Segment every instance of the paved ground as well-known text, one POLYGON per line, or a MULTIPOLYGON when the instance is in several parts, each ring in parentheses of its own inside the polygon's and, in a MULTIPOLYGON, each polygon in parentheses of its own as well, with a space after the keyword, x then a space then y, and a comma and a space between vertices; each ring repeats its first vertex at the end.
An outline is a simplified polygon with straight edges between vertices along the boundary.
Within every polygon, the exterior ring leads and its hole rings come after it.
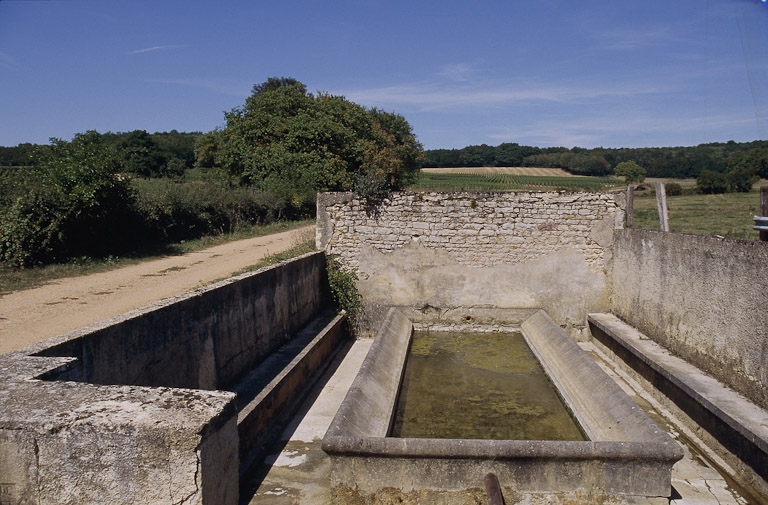
MULTIPOLYGON (((334 365, 326 378, 327 382, 316 387, 316 391, 288 428, 282 434, 273 451, 255 473, 250 484, 253 493, 245 498, 250 498, 249 505, 290 505, 299 504, 330 505, 330 465, 328 457, 320 450, 320 442, 370 347, 372 340, 357 340, 347 353, 338 359, 338 368, 334 365)), ((671 505, 757 505, 740 494, 716 468, 715 462, 724 465, 717 456, 704 449, 694 434, 685 428, 634 381, 591 344, 581 345, 598 363, 646 412, 684 447, 687 456, 673 467, 672 483, 676 493, 671 505)))
POLYGON ((314 225, 302 228, 266 236, 231 242, 192 253, 167 257, 97 274, 56 280, 37 288, 11 293, 0 297, 0 354, 143 307, 162 299, 179 295, 213 282, 226 278, 255 264, 264 257, 284 251, 309 238, 314 238, 314 225))

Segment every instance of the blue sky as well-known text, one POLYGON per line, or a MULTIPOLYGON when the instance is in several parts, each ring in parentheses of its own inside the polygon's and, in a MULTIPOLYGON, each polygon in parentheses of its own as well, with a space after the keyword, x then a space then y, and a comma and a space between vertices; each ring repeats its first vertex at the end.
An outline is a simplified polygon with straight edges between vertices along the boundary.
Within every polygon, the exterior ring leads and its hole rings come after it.
POLYGON ((627 147, 690 145, 715 141, 768 139, 768 6, 760 0, 587 0, 576 2, 560 0, 389 0, 0 0, 0 145, 15 145, 21 142, 47 143, 50 137, 68 139, 82 131, 209 131, 224 124, 224 112, 243 104, 253 86, 271 77, 294 77, 311 90, 341 95, 362 105, 397 112, 406 117, 425 148, 459 148, 471 144, 513 142, 534 146, 627 147))

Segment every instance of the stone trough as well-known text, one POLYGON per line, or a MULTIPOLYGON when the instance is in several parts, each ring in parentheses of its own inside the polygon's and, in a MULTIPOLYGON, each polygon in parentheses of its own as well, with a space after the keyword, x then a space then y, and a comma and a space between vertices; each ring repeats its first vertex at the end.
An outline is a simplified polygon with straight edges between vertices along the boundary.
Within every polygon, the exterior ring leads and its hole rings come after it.
MULTIPOLYGON (((388 437, 414 323, 403 311, 393 307, 389 312, 359 373, 324 438, 322 447, 331 457, 331 487, 334 504, 367 503, 390 499, 413 501, 439 499, 441 503, 465 503, 485 500, 483 488, 484 476, 491 471, 497 475, 508 503, 596 503, 601 500, 613 503, 666 503, 671 493, 671 468, 683 455, 682 449, 629 398, 544 311, 534 311, 519 325, 527 341, 587 436, 588 441, 407 439, 388 437)), ((504 309, 486 311, 483 315, 492 318, 497 327, 504 318, 504 309)), ((463 319, 472 319, 476 329, 484 322, 474 314, 463 319)), ((511 310, 514 317, 519 317, 520 311, 511 310)))

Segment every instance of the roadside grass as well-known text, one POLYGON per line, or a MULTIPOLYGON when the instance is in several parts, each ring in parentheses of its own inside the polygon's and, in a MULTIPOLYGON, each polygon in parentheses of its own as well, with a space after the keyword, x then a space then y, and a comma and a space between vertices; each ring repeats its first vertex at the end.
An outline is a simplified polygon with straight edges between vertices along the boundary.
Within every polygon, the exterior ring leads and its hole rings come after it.
MULTIPOLYGON (((732 193, 713 195, 692 194, 667 197, 670 231, 678 233, 726 237, 736 239, 759 240, 758 232, 751 228, 754 224, 753 216, 760 214, 760 192, 754 191, 747 193, 732 193)), ((635 196, 634 203, 634 227, 645 229, 660 229, 656 200, 655 195, 635 196)))
POLYGON ((233 275, 237 275, 275 264, 312 252, 316 250, 315 243, 315 233, 309 230, 300 234, 296 239, 292 247, 285 251, 278 253, 268 255, 252 265, 242 269, 233 275))
POLYGON ((80 258, 64 264, 54 264, 45 266, 19 270, 8 267, 0 263, 0 295, 15 291, 29 289, 43 285, 54 280, 102 272, 158 258, 189 253, 222 244, 227 242, 273 234, 294 229, 313 224, 315 220, 303 220, 299 221, 287 221, 248 227, 243 227, 236 232, 200 238, 169 245, 157 250, 141 252, 131 256, 99 258, 80 258))

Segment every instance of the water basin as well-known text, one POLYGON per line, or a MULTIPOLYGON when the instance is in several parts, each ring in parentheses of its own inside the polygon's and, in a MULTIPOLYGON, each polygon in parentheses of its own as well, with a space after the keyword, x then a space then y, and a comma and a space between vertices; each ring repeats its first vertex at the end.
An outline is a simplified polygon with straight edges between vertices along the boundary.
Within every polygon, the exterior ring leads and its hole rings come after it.
MULTIPOLYGON (((671 471, 673 464, 684 456, 682 448, 651 420, 542 309, 517 323, 526 341, 585 434, 584 440, 547 440, 392 437, 398 393, 413 332, 413 322, 399 309, 393 307, 389 312, 357 376, 324 437, 322 447, 331 460, 331 499, 337 505, 368 503, 433 503, 452 504, 481 503, 485 502, 484 479, 489 471, 497 475, 508 503, 545 504, 666 504, 671 493, 671 471)), ((504 309, 490 315, 496 325, 504 318, 504 309)))
POLYGON ((408 438, 525 440, 586 440, 585 436, 536 357, 526 343, 522 332, 484 333, 420 331, 414 333, 407 359, 390 436, 408 438))

